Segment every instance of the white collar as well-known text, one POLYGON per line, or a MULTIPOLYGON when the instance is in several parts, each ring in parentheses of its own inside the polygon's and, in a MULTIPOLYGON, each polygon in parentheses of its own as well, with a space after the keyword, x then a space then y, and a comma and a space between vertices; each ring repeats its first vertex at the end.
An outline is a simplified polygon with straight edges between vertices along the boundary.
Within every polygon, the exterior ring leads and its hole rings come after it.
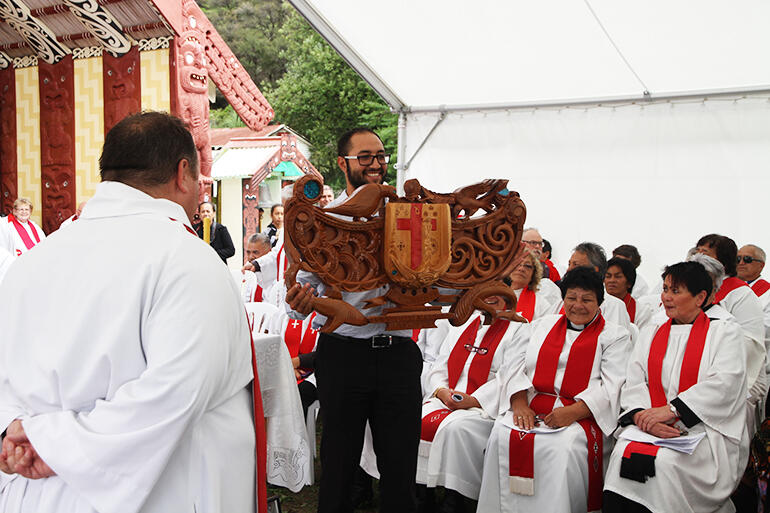
POLYGON ((190 222, 182 206, 167 199, 154 198, 144 192, 120 182, 106 181, 98 185, 95 194, 83 209, 80 219, 91 219, 111 217, 118 217, 141 214, 155 214, 170 218, 183 223, 191 228, 190 222))

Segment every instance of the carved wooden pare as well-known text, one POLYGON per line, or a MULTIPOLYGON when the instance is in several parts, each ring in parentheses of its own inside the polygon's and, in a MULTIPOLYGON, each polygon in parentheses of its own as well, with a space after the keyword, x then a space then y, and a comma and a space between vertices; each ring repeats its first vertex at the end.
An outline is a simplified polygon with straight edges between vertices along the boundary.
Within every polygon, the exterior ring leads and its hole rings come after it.
POLYGON ((507 189, 507 180, 489 180, 461 188, 450 194, 435 193, 422 187, 415 178, 404 183, 404 197, 398 197, 393 186, 370 184, 360 187, 342 203, 325 209, 315 206, 323 191, 323 180, 308 174, 295 182, 293 195, 285 204, 286 248, 291 262, 285 274, 286 288, 294 286, 299 270, 315 273, 328 287, 324 296, 313 298, 313 309, 328 318, 321 331, 330 332, 344 323, 360 326, 370 323, 385 323, 388 330, 435 327, 435 321, 444 317, 457 327, 467 321, 475 309, 483 311, 488 322, 497 317, 523 321, 515 312, 516 298, 512 289, 503 282, 523 257, 521 239, 527 209, 517 193, 507 189), (389 284, 381 296, 368 301, 362 312, 343 301, 342 292, 358 292, 376 289, 389 284), (383 305, 380 315, 367 315, 366 309, 383 305), (440 304, 452 305, 448 313, 442 312, 440 304), (498 310, 499 297, 505 301, 506 308, 498 310))

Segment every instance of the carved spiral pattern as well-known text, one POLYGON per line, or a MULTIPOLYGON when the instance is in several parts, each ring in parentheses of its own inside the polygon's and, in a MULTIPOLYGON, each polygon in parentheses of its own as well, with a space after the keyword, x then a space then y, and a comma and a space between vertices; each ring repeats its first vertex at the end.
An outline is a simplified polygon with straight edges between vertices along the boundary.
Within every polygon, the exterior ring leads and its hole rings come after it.
POLYGON ((152 38, 142 39, 138 41, 139 51, 148 51, 160 49, 165 49, 170 47, 170 42, 172 39, 172 37, 154 37, 152 38))
POLYGON ((95 0, 64 0, 64 2, 69 8, 73 15, 79 19, 93 35, 101 41, 107 51, 117 57, 126 53, 131 49, 131 44, 128 38, 124 35, 123 30, 119 23, 95 0))
POLYGON ((10 57, 6 54, 2 52, 0 52, 0 69, 5 69, 12 65, 12 61, 10 57))
POLYGON ((50 30, 32 16, 27 6, 14 0, 0 0, 0 16, 35 50, 39 57, 51 64, 58 62, 69 53, 68 49, 60 44, 50 30))

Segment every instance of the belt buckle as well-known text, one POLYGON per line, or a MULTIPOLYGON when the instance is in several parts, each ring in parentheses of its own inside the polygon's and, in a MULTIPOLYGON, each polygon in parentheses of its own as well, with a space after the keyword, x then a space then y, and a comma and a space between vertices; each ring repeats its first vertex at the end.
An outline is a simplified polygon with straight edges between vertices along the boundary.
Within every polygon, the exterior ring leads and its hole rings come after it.
POLYGON ((393 341, 392 340, 392 336, 388 335, 376 335, 371 338, 371 347, 374 349, 388 348, 388 347, 392 346, 393 341))

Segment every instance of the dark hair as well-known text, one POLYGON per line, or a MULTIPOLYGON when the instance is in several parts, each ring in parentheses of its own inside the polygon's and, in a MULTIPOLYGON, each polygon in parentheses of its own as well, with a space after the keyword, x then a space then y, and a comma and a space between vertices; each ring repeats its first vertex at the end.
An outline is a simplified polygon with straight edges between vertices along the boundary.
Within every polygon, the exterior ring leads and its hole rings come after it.
POLYGON ((636 281, 637 274, 633 264, 631 261, 617 257, 612 257, 607 263, 607 270, 614 266, 618 266, 628 282, 628 292, 630 293, 636 281))
POLYGON ((737 275, 737 255, 738 249, 736 244, 731 238, 717 234, 708 234, 699 239, 696 246, 707 246, 716 250, 716 258, 724 265, 726 276, 733 277, 737 275))
POLYGON ((364 127, 358 127, 344 133, 338 140, 337 147, 337 156, 346 156, 350 150, 350 141, 354 135, 361 133, 370 133, 376 136, 381 141, 380 137, 375 133, 372 129, 364 127))
POLYGON ((543 239, 543 248, 542 250, 544 254, 545 252, 549 253, 549 258, 550 258, 552 251, 552 247, 549 241, 545 239, 543 239))
POLYGON ((593 266, 597 269, 600 276, 603 277, 606 271, 607 265, 607 258, 604 249, 596 243, 588 242, 584 242, 577 245, 573 250, 573 252, 580 252, 585 254, 593 266))
POLYGON ((603 277, 592 268, 588 267, 578 267, 567 272, 559 283, 562 299, 566 296, 567 291, 572 288, 579 288, 595 292, 599 306, 603 303, 604 295, 603 277))
POLYGON ((275 209, 279 207, 282 208, 283 208, 283 205, 280 203, 276 203, 278 204, 274 204, 271 208, 270 211, 271 217, 274 212, 275 209))
POLYGON ((198 155, 194 140, 186 125, 181 119, 163 112, 145 111, 127 117, 120 121, 106 134, 99 164, 102 181, 116 181, 138 186, 151 187, 165 184, 172 180, 182 159, 186 159, 190 164, 192 176, 197 179, 198 169, 198 155))
POLYGON ((213 212, 216 213, 217 209, 215 204, 213 202, 209 201, 203 201, 205 202, 201 202, 198 207, 198 211, 200 211, 201 207, 206 204, 207 204, 211 205, 213 212))
POLYGON ((700 307, 703 307, 711 295, 713 288, 713 282, 711 277, 703 265, 697 262, 682 262, 666 266, 661 276, 664 281, 666 277, 670 277, 672 285, 683 286, 694 296, 702 291, 706 291, 706 297, 700 307))
POLYGON ((638 250, 635 246, 627 244, 620 245, 612 251, 613 256, 619 256, 627 258, 633 264, 634 268, 638 268, 641 263, 641 258, 640 254, 638 250))

